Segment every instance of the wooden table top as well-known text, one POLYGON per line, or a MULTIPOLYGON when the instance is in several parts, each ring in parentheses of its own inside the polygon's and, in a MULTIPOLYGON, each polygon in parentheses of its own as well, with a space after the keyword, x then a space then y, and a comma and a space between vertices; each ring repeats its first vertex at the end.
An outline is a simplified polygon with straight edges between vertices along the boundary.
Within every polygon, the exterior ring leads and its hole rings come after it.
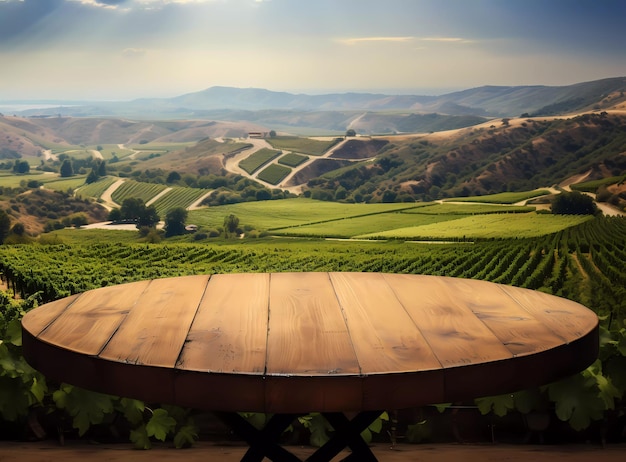
POLYGON ((320 272, 316 273, 259 273, 204 275, 150 280, 101 288, 48 303, 27 313, 23 319, 23 352, 29 363, 51 378, 115 395, 218 411, 297 412, 319 412, 395 409, 454 401, 509 392, 549 382, 583 369, 595 360, 598 350, 598 317, 580 304, 544 293, 476 280, 405 274, 320 272))

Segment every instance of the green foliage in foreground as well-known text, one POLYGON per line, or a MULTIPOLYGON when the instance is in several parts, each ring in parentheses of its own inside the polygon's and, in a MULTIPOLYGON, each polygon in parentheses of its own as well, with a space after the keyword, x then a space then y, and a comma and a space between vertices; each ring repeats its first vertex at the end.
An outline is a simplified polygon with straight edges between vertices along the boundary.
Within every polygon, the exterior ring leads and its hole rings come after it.
MULTIPOLYGON (((540 290, 583 303, 601 316, 601 350, 599 360, 583 372, 550 385, 496 397, 481 398, 475 401, 481 411, 502 415, 514 409, 522 413, 554 411, 555 416, 580 431, 611 413, 618 414, 625 411, 626 382, 626 276, 623 271, 626 219, 596 217, 551 235, 526 239, 497 240, 467 245, 433 245, 396 242, 328 242, 317 240, 259 240, 221 245, 187 244, 129 244, 115 243, 0 246, 0 269, 11 290, 21 294, 25 301, 15 301, 4 294, 0 295, 0 414, 4 421, 23 423, 32 409, 43 410, 39 415, 53 416, 62 410, 80 433, 86 434, 92 426, 110 425, 114 415, 122 416, 131 427, 130 438, 137 447, 148 447, 153 439, 173 438, 177 447, 192 443, 197 432, 190 418, 190 411, 167 406, 148 407, 145 403, 88 392, 64 384, 53 385, 26 364, 21 356, 19 318, 40 299, 44 301, 106 285, 151 278, 205 273, 288 271, 372 271, 440 275, 478 279, 540 290)), ((306 418, 313 441, 323 441, 326 430, 323 422, 312 415, 306 418)))

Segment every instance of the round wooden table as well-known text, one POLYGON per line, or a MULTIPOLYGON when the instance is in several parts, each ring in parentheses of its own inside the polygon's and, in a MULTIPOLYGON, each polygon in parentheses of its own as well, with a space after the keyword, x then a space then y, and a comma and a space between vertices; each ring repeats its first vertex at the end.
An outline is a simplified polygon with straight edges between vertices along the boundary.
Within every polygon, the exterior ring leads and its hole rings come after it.
POLYGON ((337 431, 334 438, 308 460, 329 460, 347 445, 358 460, 376 460, 358 435, 384 410, 447 402, 509 392, 553 381, 581 370, 593 362, 598 354, 598 317, 580 304, 544 293, 481 281, 421 275, 370 273, 259 273, 202 275, 142 281, 92 290, 43 305, 23 316, 23 354, 32 366, 51 378, 93 390, 160 403, 174 404, 217 412, 252 444, 245 460, 298 460, 275 442, 296 415, 315 411, 323 413, 337 431), (235 411, 275 413, 267 428, 257 433, 235 411), (351 422, 345 418, 343 412, 359 412, 351 422))

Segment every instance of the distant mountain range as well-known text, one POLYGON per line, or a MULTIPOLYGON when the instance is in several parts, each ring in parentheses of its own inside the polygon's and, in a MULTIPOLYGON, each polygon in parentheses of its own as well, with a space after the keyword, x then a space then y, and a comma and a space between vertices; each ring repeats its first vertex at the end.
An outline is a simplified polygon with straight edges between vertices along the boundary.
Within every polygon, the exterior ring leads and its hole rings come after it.
POLYGON ((478 117, 515 117, 525 114, 535 116, 564 114, 583 111, 610 109, 626 99, 626 77, 617 77, 565 86, 484 86, 437 96, 393 95, 366 93, 339 93, 318 95, 296 94, 253 88, 211 87, 205 90, 170 98, 145 98, 124 102, 72 103, 72 105, 23 110, 15 113, 23 116, 124 117, 143 119, 204 119, 234 121, 247 121, 274 128, 305 127, 341 131, 368 113, 369 125, 361 130, 370 133, 421 130, 428 130, 430 126, 412 126, 389 119, 399 115, 438 114, 444 116, 471 117, 463 121, 457 120, 450 124, 454 127, 475 124, 478 117), (371 114, 378 114, 373 123, 371 114), (398 130, 395 126, 402 126, 404 130, 398 130))

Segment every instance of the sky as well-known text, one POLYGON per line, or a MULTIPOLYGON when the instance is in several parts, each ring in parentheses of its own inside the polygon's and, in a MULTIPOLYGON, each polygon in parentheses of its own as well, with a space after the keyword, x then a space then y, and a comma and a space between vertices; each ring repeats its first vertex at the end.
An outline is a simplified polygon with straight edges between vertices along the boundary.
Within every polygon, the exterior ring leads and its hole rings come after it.
POLYGON ((488 85, 564 85, 610 77, 626 76, 626 0, 104 0, 0 0, 0 102, 11 100, 127 100, 146 97, 173 97, 219 85, 313 94, 339 92, 382 92, 392 94, 442 94, 455 90, 488 85))

